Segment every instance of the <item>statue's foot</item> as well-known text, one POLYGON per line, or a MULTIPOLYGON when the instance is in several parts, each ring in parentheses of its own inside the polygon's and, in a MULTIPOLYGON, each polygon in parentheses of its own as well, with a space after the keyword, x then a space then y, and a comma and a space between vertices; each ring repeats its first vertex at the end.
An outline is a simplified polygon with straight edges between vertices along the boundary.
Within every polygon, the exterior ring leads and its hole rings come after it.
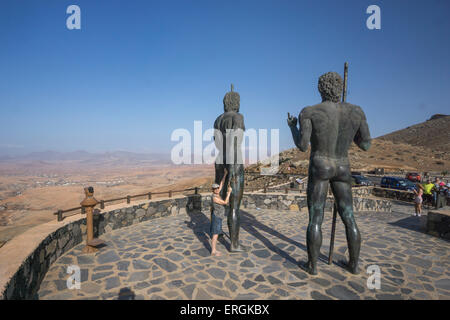
POLYGON ((232 245, 230 249, 230 252, 245 252, 249 251, 249 248, 240 244, 236 245, 238 246, 234 246, 232 245))
POLYGON ((312 275, 316 275, 318 274, 316 266, 312 266, 314 265, 309 261, 300 266, 303 269, 307 272, 312 275))
POLYGON ((357 263, 350 261, 346 263, 344 262, 343 264, 348 271, 356 275, 360 273, 360 271, 358 267, 358 263, 356 262, 357 263))

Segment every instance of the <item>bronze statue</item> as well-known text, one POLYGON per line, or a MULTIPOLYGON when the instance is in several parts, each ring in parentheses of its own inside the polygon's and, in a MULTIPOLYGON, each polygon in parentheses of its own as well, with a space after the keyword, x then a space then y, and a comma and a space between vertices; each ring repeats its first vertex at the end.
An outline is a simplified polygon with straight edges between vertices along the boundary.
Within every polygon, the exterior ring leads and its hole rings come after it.
MULTIPOLYGON (((227 221, 230 234, 231 244, 230 252, 239 252, 247 249, 239 243, 240 215, 239 210, 243 193, 244 183, 244 166, 241 152, 241 145, 245 128, 243 115, 239 113, 240 103, 240 97, 238 93, 233 91, 233 85, 231 85, 231 91, 226 93, 223 100, 224 112, 216 119, 214 124, 215 134, 214 138, 216 146, 219 151, 215 164, 215 183, 219 184, 223 178, 226 168, 228 172, 224 185, 231 186, 232 190, 230 198, 226 210, 227 221)), ((222 199, 226 197, 227 188, 223 188, 221 194, 222 199)))
POLYGON ((340 101, 344 85, 339 73, 330 72, 319 77, 318 88, 322 98, 322 103, 304 108, 299 115, 300 131, 297 127, 297 118, 288 115, 288 123, 296 146, 303 152, 307 151, 310 142, 311 148, 307 193, 307 201, 309 213, 309 224, 307 230, 307 241, 308 261, 305 268, 312 274, 317 274, 317 260, 322 242, 321 226, 324 214, 324 207, 327 196, 329 182, 337 204, 338 212, 345 226, 349 252, 348 268, 353 273, 358 273, 358 265, 361 237, 354 218, 352 197, 350 164, 348 157, 348 150, 353 140, 362 150, 367 151, 371 143, 370 133, 364 112, 359 106, 340 101))

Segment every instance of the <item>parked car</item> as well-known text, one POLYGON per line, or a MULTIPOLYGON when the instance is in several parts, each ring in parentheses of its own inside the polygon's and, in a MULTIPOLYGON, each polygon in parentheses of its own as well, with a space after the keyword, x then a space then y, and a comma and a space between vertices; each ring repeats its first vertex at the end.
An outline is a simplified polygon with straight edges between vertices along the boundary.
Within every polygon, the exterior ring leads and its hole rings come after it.
POLYGON ((384 176, 381 180, 380 186, 383 188, 387 188, 400 190, 404 190, 411 191, 415 188, 415 184, 408 180, 404 178, 394 177, 388 177, 384 176))
POLYGON ((356 185, 368 186, 372 186, 373 184, 368 178, 362 175, 352 175, 353 184, 356 185))
POLYGON ((369 174, 382 175, 386 174, 385 173, 385 172, 384 168, 375 168, 374 170, 368 171, 369 174))
POLYGON ((417 182, 421 182, 422 178, 421 180, 421 175, 419 173, 415 173, 411 172, 406 174, 406 179, 410 180, 408 181, 417 182))

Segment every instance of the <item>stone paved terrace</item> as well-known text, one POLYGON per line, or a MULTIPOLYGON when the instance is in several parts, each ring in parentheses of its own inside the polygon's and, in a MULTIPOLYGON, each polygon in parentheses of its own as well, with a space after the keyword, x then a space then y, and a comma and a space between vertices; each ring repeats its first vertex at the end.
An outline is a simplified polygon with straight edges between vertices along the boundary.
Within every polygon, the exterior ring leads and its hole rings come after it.
MULTIPOLYGON (((450 299, 450 242, 419 232, 420 219, 404 213, 357 213, 356 218, 363 238, 360 263, 361 273, 353 276, 338 264, 340 260, 346 259, 347 251, 343 223, 338 219, 335 247, 334 264, 330 266, 325 263, 329 244, 331 225, 331 212, 326 212, 323 226, 324 240, 318 276, 311 276, 298 266, 298 262, 305 262, 307 257, 305 242, 307 214, 303 212, 247 209, 242 212, 241 240, 251 249, 245 253, 228 253, 229 238, 225 235, 218 247, 222 257, 211 257, 208 234, 209 221, 207 213, 194 213, 152 220, 104 234, 101 238, 107 243, 97 254, 81 254, 84 244, 78 245, 59 258, 50 268, 38 292, 39 299, 280 299, 450 299), (70 290, 66 288, 67 266, 77 264, 81 269, 81 290, 70 290), (378 264, 381 269, 381 290, 369 290, 366 285, 369 276, 366 272, 367 265, 378 264)), ((227 233, 225 222, 223 230, 227 233)))

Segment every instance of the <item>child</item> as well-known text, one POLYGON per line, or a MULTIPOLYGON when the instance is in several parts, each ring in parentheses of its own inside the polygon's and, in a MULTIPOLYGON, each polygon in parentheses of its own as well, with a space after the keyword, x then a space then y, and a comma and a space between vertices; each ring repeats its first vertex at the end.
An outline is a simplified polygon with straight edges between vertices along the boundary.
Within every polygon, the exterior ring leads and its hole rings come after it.
POLYGON ((415 194, 415 216, 421 216, 422 208, 422 204, 423 200, 422 198, 423 192, 423 188, 421 184, 417 184, 417 186, 418 188, 413 190, 415 194))
POLYGON ((229 185, 227 192, 226 199, 224 200, 220 197, 220 193, 227 174, 227 170, 225 168, 225 174, 221 181, 220 185, 216 184, 212 184, 212 193, 213 191, 211 202, 211 224, 210 228, 211 244, 211 256, 219 256, 222 254, 216 250, 216 246, 219 234, 222 232, 222 221, 225 216, 225 207, 228 203, 232 189, 229 185))

